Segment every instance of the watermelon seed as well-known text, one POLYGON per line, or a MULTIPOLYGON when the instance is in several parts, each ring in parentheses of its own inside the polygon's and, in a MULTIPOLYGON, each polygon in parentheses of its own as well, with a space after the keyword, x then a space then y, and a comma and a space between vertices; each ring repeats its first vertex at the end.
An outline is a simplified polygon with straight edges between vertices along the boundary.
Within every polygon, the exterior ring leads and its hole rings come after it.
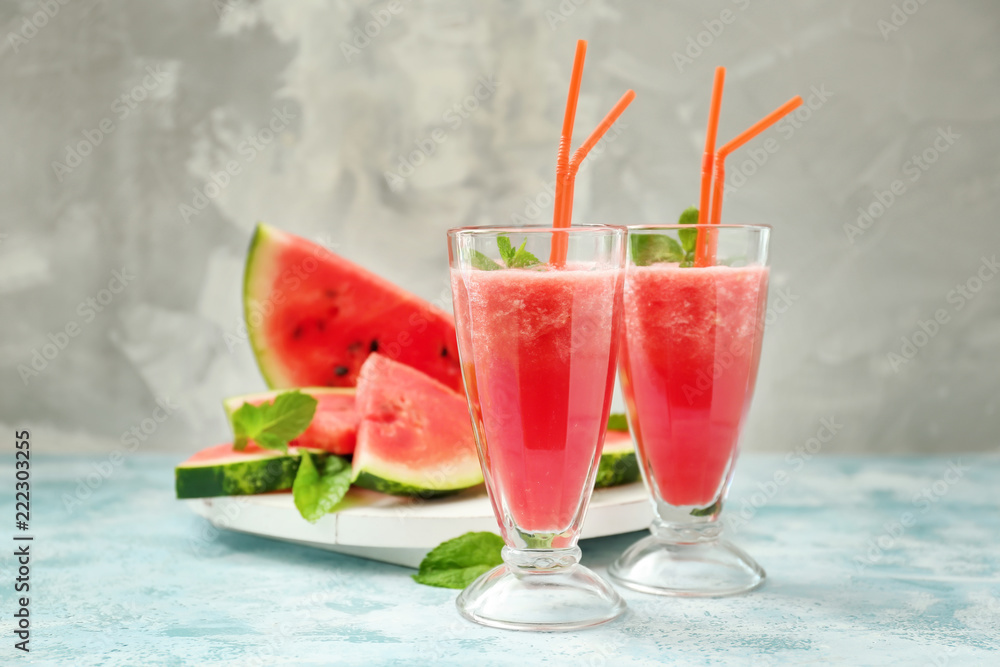
POLYGON ((443 357, 447 357, 449 353, 447 348, 446 347, 442 347, 441 352, 441 356, 443 357))
POLYGON ((339 365, 334 368, 334 373, 339 377, 345 376, 350 370, 345 366, 339 365))
POLYGON ((377 340, 372 340, 369 347, 371 353, 372 352, 377 352, 379 348, 379 344, 377 340))
POLYGON ((301 325, 299 325, 293 330, 292 335, 293 339, 297 339, 301 337, 303 333, 303 330, 301 325))

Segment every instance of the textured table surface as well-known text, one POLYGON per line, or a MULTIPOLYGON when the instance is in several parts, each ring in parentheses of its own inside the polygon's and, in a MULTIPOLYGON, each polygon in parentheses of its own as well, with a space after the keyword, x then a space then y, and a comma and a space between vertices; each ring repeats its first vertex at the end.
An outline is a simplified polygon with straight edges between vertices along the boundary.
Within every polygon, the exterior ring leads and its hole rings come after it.
MULTIPOLYGON (((870 459, 749 456, 742 460, 726 511, 731 536, 765 566, 769 578, 760 590, 742 597, 703 600, 663 598, 625 592, 630 611, 620 620, 588 631, 553 634, 519 633, 487 629, 460 620, 454 606, 455 591, 417 586, 404 568, 214 529, 172 498, 172 458, 134 455, 119 466, 78 504, 77 487, 107 459, 37 457, 32 462, 31 653, 14 651, 9 619, 4 624, 1 664, 120 665, 418 664, 423 665, 815 664, 988 665, 1000 663, 1000 459, 992 457, 870 459)), ((601 571, 641 533, 583 542, 584 562, 601 571)), ((3 548, 2 617, 13 613, 11 549, 3 548)), ((14 518, 10 492, 3 494, 4 517, 14 518)), ((2 470, 4 480, 14 479, 9 462, 2 470)))

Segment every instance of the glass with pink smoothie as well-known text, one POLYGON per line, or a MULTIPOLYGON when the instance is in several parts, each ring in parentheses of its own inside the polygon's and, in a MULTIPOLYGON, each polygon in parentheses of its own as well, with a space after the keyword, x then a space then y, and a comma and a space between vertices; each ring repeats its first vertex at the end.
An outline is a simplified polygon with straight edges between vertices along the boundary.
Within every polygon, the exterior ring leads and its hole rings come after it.
POLYGON ((505 544, 503 565, 483 575, 464 591, 457 602, 461 612, 472 620, 496 626, 561 629, 590 626, 621 614, 625 604, 608 584, 579 563, 578 535, 592 491, 606 428, 618 359, 625 241, 624 227, 576 226, 558 231, 551 228, 469 228, 449 231, 451 276, 460 356, 471 417, 487 488, 505 544), (561 234, 568 247, 566 260, 557 264, 548 261, 553 240, 561 234))
POLYGON ((770 228, 758 226, 680 225, 629 228, 630 242, 625 281, 620 379, 643 476, 657 514, 649 536, 632 547, 610 568, 612 576, 627 586, 648 592, 672 595, 725 595, 752 589, 763 581, 764 572, 748 555, 720 537, 719 517, 736 461, 741 430, 751 402, 760 356, 768 288, 767 247, 770 228), (693 266, 691 255, 695 233, 714 234, 718 253, 712 266, 693 266))

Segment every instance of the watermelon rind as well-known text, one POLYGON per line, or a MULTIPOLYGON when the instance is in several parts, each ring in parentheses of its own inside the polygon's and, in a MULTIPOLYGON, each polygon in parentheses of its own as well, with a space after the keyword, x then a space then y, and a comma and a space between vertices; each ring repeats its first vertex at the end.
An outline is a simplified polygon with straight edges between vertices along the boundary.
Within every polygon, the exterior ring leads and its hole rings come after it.
MULTIPOLYGON (((235 453, 219 460, 202 460, 191 463, 185 462, 175 467, 175 490, 177 499, 205 498, 210 497, 250 495, 291 489, 301 461, 301 455, 297 449, 291 449, 287 454, 278 450, 248 454, 235 453)), ((307 450, 321 461, 328 455, 320 450, 307 450)))
POLYGON ((264 250, 272 238, 281 232, 262 223, 258 223, 251 241, 244 270, 243 290, 244 320, 247 324, 248 337, 262 375, 267 384, 270 388, 289 386, 290 380, 282 374, 283 367, 262 339, 260 327, 251 326, 253 309, 257 302, 253 294, 266 294, 270 288, 270 282, 275 270, 274 263, 275 257, 264 250))
POLYGON ((632 483, 640 480, 640 472, 635 449, 630 437, 624 438, 615 435, 619 432, 608 430, 607 436, 600 460, 595 482, 595 488, 605 488, 632 483))
POLYGON ((353 482, 355 486, 391 495, 399 496, 416 497, 426 499, 440 498, 455 494, 470 487, 482 483, 481 473, 477 479, 473 478, 455 488, 444 489, 438 488, 431 488, 426 484, 419 483, 409 484, 381 477, 368 471, 361 471, 353 482))

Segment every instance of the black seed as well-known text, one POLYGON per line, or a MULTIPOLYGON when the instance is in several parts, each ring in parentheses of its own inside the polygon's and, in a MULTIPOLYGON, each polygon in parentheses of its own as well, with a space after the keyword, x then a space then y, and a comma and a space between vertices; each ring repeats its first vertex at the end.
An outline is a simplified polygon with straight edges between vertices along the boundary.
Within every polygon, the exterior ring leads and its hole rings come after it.
POLYGON ((379 344, 377 340, 372 340, 369 347, 371 353, 372 352, 377 352, 379 348, 379 344))
POLYGON ((441 352, 441 356, 443 357, 447 357, 449 354, 448 350, 446 347, 442 347, 441 352))
POLYGON ((350 370, 345 366, 340 365, 334 368, 334 373, 339 377, 345 376, 350 370))

